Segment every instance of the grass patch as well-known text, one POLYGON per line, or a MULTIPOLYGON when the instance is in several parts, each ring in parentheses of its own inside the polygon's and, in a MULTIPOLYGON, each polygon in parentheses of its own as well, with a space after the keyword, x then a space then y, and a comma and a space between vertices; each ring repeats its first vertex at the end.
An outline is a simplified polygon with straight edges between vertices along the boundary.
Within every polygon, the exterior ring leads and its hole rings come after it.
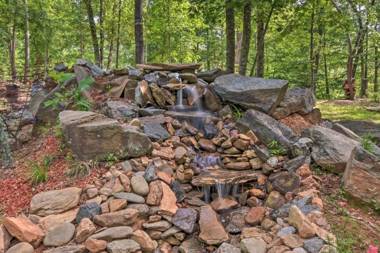
POLYGON ((380 123, 380 113, 366 110, 363 105, 355 104, 356 103, 348 104, 342 104, 334 103, 334 101, 318 101, 317 106, 321 111, 323 118, 328 119, 333 121, 348 120, 362 120, 367 121, 369 120, 375 123, 380 123))
POLYGON ((46 182, 48 179, 48 170, 54 159, 54 157, 50 156, 46 155, 41 162, 32 161, 30 164, 31 173, 31 177, 30 179, 33 185, 37 185, 41 183, 46 182))

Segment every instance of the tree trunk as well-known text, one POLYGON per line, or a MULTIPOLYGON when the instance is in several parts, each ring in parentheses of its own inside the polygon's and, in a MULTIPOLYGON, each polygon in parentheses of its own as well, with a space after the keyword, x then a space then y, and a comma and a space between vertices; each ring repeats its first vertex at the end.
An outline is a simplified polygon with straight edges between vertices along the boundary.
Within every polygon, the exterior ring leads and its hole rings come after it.
POLYGON ((100 63, 100 67, 103 67, 104 57, 104 19, 105 15, 104 0, 99 0, 99 21, 100 29, 99 33, 100 41, 99 53, 100 63))
POLYGON ((16 17, 16 12, 14 15, 13 24, 11 30, 11 37, 9 43, 9 52, 10 58, 9 56, 10 64, 10 69, 12 80, 13 81, 15 81, 17 78, 16 59, 16 17))
MULTIPOLYGON (((114 46, 115 32, 115 15, 113 15, 112 18, 111 30, 109 38, 109 50, 107 60, 107 69, 110 69, 112 63, 113 51, 114 46)), ((117 3, 115 2, 114 1, 112 9, 112 13, 116 13, 117 3)))
POLYGON ((207 28, 207 32, 206 49, 206 64, 207 70, 210 70, 211 69, 210 54, 210 46, 211 48, 210 41, 210 29, 212 28, 207 28))
POLYGON ((257 28, 256 49, 256 76, 259 77, 264 77, 265 56, 265 33, 264 16, 262 12, 263 11, 258 10, 257 13, 257 24, 256 22, 257 28))
POLYGON ((378 92, 379 90, 378 72, 380 65, 379 67, 379 63, 378 48, 379 47, 375 46, 375 54, 374 71, 374 92, 378 92))
POLYGON ((144 45, 143 24, 143 0, 135 0, 135 60, 136 64, 140 64, 144 62, 144 45))
POLYGON ((361 59, 361 82, 360 97, 367 97, 368 83, 368 41, 368 37, 367 28, 366 31, 366 39, 364 55, 362 52, 361 59))
POLYGON ((101 62, 99 45, 97 37, 96 27, 94 19, 93 11, 91 2, 93 1, 91 0, 84 0, 86 6, 88 17, 89 24, 92 40, 94 55, 96 64, 100 66, 101 66, 101 62))
POLYGON ((47 43, 45 46, 44 61, 44 79, 46 79, 48 75, 49 65, 49 46, 47 43))
POLYGON ((345 80, 344 87, 345 92, 346 96, 347 99, 354 100, 355 96, 355 82, 353 74, 354 62, 354 55, 352 47, 352 44, 350 39, 348 35, 348 50, 347 69, 347 79, 345 80))
POLYGON ((250 46, 251 32, 251 22, 252 6, 250 1, 249 1, 245 4, 243 12, 243 30, 242 47, 241 51, 239 69, 239 73, 242 75, 246 75, 247 66, 249 53, 250 46))
POLYGON ((118 14, 117 31, 116 49, 116 60, 115 58, 116 64, 116 68, 120 67, 119 66, 119 59, 120 41, 120 35, 121 19, 122 1, 123 0, 119 0, 118 5, 118 14))
POLYGON ((232 73, 234 73, 235 67, 235 30, 234 9, 232 5, 232 1, 230 0, 226 0, 226 7, 225 11, 226 17, 226 64, 227 72, 232 73))
POLYGON ((312 10, 310 22, 310 35, 309 54, 310 73, 309 82, 310 82, 310 86, 314 91, 315 87, 315 81, 314 72, 315 74, 314 67, 314 33, 315 7, 314 1, 312 1, 312 10))
POLYGON ((30 65, 30 52, 29 39, 30 35, 29 28, 29 15, 28 4, 28 0, 24 0, 25 14, 24 42, 24 81, 25 83, 28 79, 30 70, 29 71, 30 65))

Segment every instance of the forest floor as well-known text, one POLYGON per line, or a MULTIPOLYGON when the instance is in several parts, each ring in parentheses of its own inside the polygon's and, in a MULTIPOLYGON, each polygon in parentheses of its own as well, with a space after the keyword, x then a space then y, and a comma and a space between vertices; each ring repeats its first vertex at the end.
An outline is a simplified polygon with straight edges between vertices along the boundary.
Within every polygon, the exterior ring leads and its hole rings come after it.
POLYGON ((371 111, 365 108, 370 107, 379 107, 379 103, 373 102, 367 99, 357 99, 353 101, 349 100, 318 100, 317 106, 321 111, 323 118, 335 121, 344 120, 355 120, 372 121, 375 123, 380 123, 380 113, 375 111, 371 111))
MULTIPOLYGON (((326 217, 331 225, 333 233, 337 236, 338 248, 339 253, 366 252, 369 244, 376 245, 380 245, 380 206, 376 209, 372 209, 362 204, 357 202, 349 197, 340 186, 340 176, 319 171, 322 184, 321 190, 325 206, 326 217)), ((321 111, 323 118, 335 121, 347 120, 362 121, 371 121, 375 123, 380 123, 380 113, 365 109, 368 107, 378 107, 379 103, 373 102, 367 99, 356 99, 355 101, 343 100, 322 100, 318 101, 317 106, 321 111)))
POLYGON ((1 223, 1 217, 5 215, 14 216, 23 213, 27 213, 31 199, 37 193, 50 190, 61 189, 72 186, 83 187, 87 184, 92 184, 95 179, 99 178, 104 174, 106 170, 97 166, 86 175, 82 177, 71 177, 66 173, 70 171, 72 160, 67 152, 62 150, 61 143, 59 139, 51 131, 32 140, 14 153, 14 168, 3 171, 0 175, 0 225, 1 223), (32 174, 45 169, 46 169, 46 180, 37 184, 32 184, 32 174))
POLYGON ((325 207, 324 208, 325 214, 328 221, 331 226, 333 233, 337 236, 338 250, 339 253, 359 253, 366 252, 368 245, 380 245, 380 209, 373 209, 355 201, 346 194, 340 186, 340 176, 329 173, 319 172, 320 174, 322 184, 321 189, 322 196, 325 207))

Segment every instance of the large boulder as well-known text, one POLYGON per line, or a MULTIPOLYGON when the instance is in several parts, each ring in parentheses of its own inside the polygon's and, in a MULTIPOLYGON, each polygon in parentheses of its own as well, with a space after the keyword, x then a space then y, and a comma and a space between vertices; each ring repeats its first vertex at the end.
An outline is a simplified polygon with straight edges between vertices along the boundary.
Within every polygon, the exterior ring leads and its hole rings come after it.
POLYGON ((297 139, 296 135, 294 133, 290 128, 266 114, 252 109, 247 111, 244 115, 238 122, 239 127, 244 133, 244 130, 251 130, 262 142, 268 146, 273 140, 277 141, 281 146, 287 149, 290 149, 292 145, 297 139))
POLYGON ((102 109, 102 113, 111 118, 118 120, 127 121, 125 120, 131 119, 137 117, 138 107, 132 104, 129 104, 125 102, 121 101, 108 101, 103 104, 102 109))
POLYGON ((150 140, 146 135, 135 130, 135 129, 123 127, 118 121, 111 119, 99 114, 91 112, 71 111, 62 111, 59 116, 60 121, 66 141, 77 157, 82 160, 103 160, 110 154, 112 154, 119 158, 132 157, 138 157, 150 153, 152 149, 152 144, 150 140))
POLYGON ((312 90, 308 88, 304 88, 296 87, 288 90, 283 100, 277 108, 273 112, 272 116, 277 119, 281 119, 286 117, 291 114, 296 113, 303 115, 310 113, 313 109, 316 103, 316 99, 314 95, 312 90))
POLYGON ((350 156, 344 173, 343 180, 343 186, 346 191, 353 196, 362 200, 369 203, 376 202, 380 205, 380 157, 372 154, 360 147, 356 147, 352 152, 350 156))
POLYGON ((283 99, 288 87, 288 83, 286 80, 268 79, 248 77, 235 74, 230 74, 226 75, 220 76, 215 79, 214 88, 215 91, 223 100, 238 104, 246 108, 256 109, 271 114, 283 99))
POLYGON ((370 121, 349 120, 346 120, 338 122, 347 128, 351 130, 360 136, 364 136, 370 134, 376 141, 379 146, 380 146, 380 124, 370 121))
POLYGON ((303 136, 307 137, 313 140, 312 152, 311 154, 314 161, 320 166, 331 171, 339 173, 343 172, 345 169, 351 153, 354 148, 360 144, 356 141, 347 137, 346 136, 331 129, 320 126, 316 126, 304 130, 303 136))
POLYGON ((30 212, 37 215, 42 216, 46 216, 54 214, 59 214, 71 209, 77 206, 79 202, 82 189, 75 187, 66 188, 61 190, 55 190, 44 192, 39 193, 34 196, 31 201, 30 208, 30 212))

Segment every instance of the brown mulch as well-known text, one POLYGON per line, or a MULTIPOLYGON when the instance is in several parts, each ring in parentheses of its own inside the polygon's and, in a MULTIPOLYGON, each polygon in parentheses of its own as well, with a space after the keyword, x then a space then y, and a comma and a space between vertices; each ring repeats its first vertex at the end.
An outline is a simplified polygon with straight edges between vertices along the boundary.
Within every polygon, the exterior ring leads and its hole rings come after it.
POLYGON ((26 212, 29 206, 32 196, 40 192, 74 186, 79 187, 83 187, 87 184, 91 184, 105 172, 105 168, 93 168, 88 176, 80 178, 70 178, 64 174, 69 168, 69 163, 62 154, 59 148, 59 141, 55 136, 49 135, 32 141, 21 150, 17 151, 14 158, 17 161, 14 169, 0 172, 0 209, 4 215, 14 216, 22 212, 26 212), (48 180, 38 185, 32 185, 30 178, 31 172, 30 166, 33 161, 37 161, 42 162, 47 155, 54 158, 48 170, 48 180))
POLYGON ((285 118, 281 119, 280 122, 284 124, 290 128, 298 135, 300 135, 304 129, 309 128, 313 125, 302 116, 296 113, 290 115, 285 118))

